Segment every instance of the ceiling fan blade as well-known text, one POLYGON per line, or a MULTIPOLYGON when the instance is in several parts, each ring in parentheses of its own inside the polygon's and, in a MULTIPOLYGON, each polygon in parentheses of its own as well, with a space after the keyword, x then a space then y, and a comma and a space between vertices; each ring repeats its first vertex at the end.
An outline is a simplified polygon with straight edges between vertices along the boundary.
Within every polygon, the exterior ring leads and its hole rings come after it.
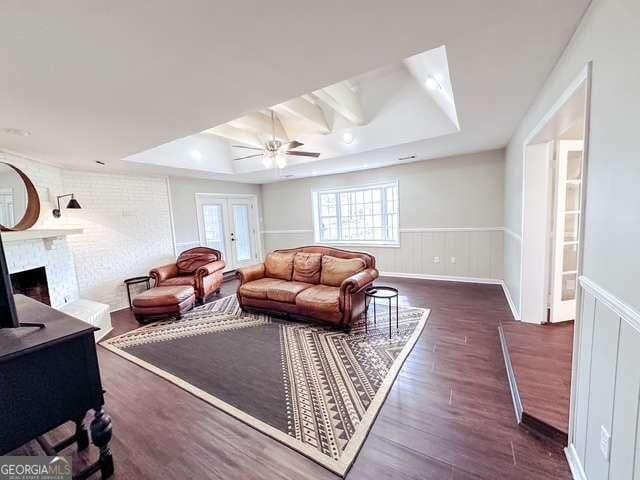
POLYGON ((234 161, 241 160, 258 157, 262 156, 262 154, 253 154, 255 155, 251 155, 237 158, 233 159, 234 161))
POLYGON ((316 158, 320 156, 322 154, 315 152, 295 151, 286 151, 286 155, 299 156, 316 157, 316 158))
POLYGON ((252 147, 250 146, 236 145, 232 145, 232 147, 236 148, 240 148, 254 150, 263 150, 263 148, 252 147))
POLYGON ((288 150, 297 148, 305 144, 302 143, 295 140, 281 146, 283 147, 280 147, 284 150, 288 150))

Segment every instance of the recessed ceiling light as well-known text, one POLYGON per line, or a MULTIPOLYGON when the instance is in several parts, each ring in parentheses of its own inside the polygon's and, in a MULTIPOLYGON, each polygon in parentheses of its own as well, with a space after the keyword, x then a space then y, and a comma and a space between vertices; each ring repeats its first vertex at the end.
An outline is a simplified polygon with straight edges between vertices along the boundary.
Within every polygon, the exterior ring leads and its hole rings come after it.
POLYGON ((196 160, 202 160, 203 156, 202 154, 199 150, 195 149, 193 150, 191 150, 190 153, 191 157, 196 160))
POLYGON ((439 83, 438 82, 434 77, 430 76, 428 76, 425 81, 425 85, 427 89, 431 90, 435 90, 441 88, 439 83))
POLYGON ((26 137, 31 135, 31 132, 28 130, 16 128, 3 128, 1 132, 10 135, 26 137))
POLYGON ((352 132, 348 131, 346 132, 344 132, 342 136, 343 142, 346 144, 350 144, 353 142, 354 138, 354 136, 352 132))

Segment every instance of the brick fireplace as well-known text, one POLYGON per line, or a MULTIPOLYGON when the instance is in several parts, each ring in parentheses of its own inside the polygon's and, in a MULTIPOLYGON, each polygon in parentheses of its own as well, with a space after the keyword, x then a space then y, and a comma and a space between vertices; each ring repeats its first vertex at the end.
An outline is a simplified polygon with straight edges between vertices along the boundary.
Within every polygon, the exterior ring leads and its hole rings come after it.
POLYGON ((45 266, 42 266, 14 273, 10 275, 14 294, 23 294, 47 305, 51 305, 45 266))

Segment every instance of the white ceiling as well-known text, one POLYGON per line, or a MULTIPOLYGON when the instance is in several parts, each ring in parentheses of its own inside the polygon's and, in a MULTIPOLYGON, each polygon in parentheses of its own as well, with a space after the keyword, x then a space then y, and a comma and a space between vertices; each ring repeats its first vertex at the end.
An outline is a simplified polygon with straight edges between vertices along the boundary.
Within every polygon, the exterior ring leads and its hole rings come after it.
MULTIPOLYGON (((406 154, 422 159, 504 146, 569 39, 588 4, 589 0, 486 0, 481 2, 416 0, 401 3, 358 1, 299 2, 288 0, 277 2, 237 1, 229 3, 192 0, 187 9, 182 2, 103 2, 98 0, 42 2, 10 0, 0 4, 0 56, 4 71, 0 79, 0 128, 29 129, 31 136, 22 137, 0 133, 0 147, 57 164, 114 171, 137 171, 149 173, 194 175, 240 181, 265 182, 248 174, 242 178, 230 173, 203 173, 196 158, 183 159, 186 169, 123 162, 125 157, 198 132, 317 89, 378 68, 441 45, 446 45, 460 132, 398 146, 325 160, 320 173, 370 164, 406 154), (94 164, 97 160, 108 163, 105 168, 94 164)), ((212 144, 205 148, 224 149, 224 145, 212 144)))
MULTIPOLYGON (((262 152, 253 149, 272 138, 273 127, 267 116, 257 111, 246 118, 226 124, 222 130, 218 127, 196 135, 183 138, 126 158, 129 161, 179 168, 197 169, 212 173, 235 174, 237 180, 265 183, 286 175, 295 167, 297 177, 325 172, 326 160, 338 157, 350 156, 383 148, 458 132, 453 93, 450 86, 445 48, 440 47, 411 57, 411 65, 422 67, 413 76, 402 62, 345 81, 337 91, 344 95, 341 102, 331 96, 332 107, 325 103, 313 94, 304 96, 313 99, 314 104, 298 97, 304 104, 297 117, 282 115, 276 105, 276 135, 284 142, 294 139, 304 144, 293 151, 309 151, 321 153, 319 158, 287 155, 287 167, 282 171, 275 170, 274 166, 264 165, 262 152), (443 85, 442 89, 429 90, 423 83, 430 73, 439 76, 443 85), (316 124, 311 124, 301 113, 307 112, 311 108, 313 118, 320 118, 323 129, 319 130, 316 124), (354 137, 350 143, 345 143, 342 136, 347 131, 354 137), (232 147, 239 144, 250 145, 249 149, 232 147), (349 120, 345 115, 355 119, 358 123, 349 120)), ((351 164, 350 170, 369 168, 360 164, 351 164)), ((387 157, 385 164, 397 163, 397 158, 387 157)))

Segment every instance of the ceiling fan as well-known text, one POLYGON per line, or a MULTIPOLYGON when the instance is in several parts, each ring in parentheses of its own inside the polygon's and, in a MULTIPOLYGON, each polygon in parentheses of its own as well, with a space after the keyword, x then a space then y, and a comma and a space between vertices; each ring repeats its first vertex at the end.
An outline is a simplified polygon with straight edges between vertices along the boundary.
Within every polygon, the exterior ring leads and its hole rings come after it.
POLYGON ((264 156, 262 163, 267 168, 271 167, 274 163, 277 168, 284 168, 286 165, 286 155, 313 157, 318 158, 321 153, 293 150, 303 145, 303 143, 294 140, 287 143, 283 143, 275 137, 275 121, 274 112, 271 110, 272 138, 264 143, 264 147, 260 148, 241 145, 232 145, 232 147, 237 148, 260 151, 261 153, 235 158, 234 161, 247 159, 264 156))

